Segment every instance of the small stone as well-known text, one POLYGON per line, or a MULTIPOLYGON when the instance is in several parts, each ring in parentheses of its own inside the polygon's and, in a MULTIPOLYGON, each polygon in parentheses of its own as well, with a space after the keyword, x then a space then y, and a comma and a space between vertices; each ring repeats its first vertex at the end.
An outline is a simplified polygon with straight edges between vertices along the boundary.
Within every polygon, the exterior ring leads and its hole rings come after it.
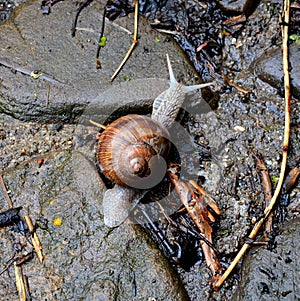
POLYGON ((247 16, 251 15, 253 13, 260 2, 261 1, 242 0, 238 0, 234 1, 230 0, 218 0, 219 5, 226 11, 235 12, 233 13, 238 13, 242 14, 243 13, 247 16))
MULTIPOLYGON (((263 81, 278 89, 282 95, 283 94, 282 87, 283 70, 282 69, 282 53, 281 46, 277 48, 271 49, 265 53, 250 65, 250 70, 256 75, 263 81)), ((300 99, 300 66, 299 62, 300 52, 300 45, 295 44, 289 47, 289 59, 291 67, 290 75, 291 83, 291 89, 292 93, 296 98, 300 99)))
POLYGON ((240 301, 245 300, 245 296, 247 301, 264 300, 281 300, 277 293, 288 292, 288 296, 287 300, 299 300, 300 296, 299 271, 297 267, 299 267, 299 259, 300 257, 298 245, 299 239, 299 234, 300 218, 297 218, 284 225, 280 231, 280 235, 276 236, 274 250, 271 251, 266 248, 258 247, 253 247, 251 253, 250 251, 243 262, 242 271, 239 275, 242 279, 234 296, 231 300, 236 301, 240 301), (279 258, 293 260, 293 268, 283 260, 279 260, 279 258), (260 289, 261 283, 264 283, 264 287, 269 289, 264 291, 264 294, 260 289), (287 251, 290 252, 287 258, 286 253, 287 251))
POLYGON ((237 131, 243 132, 247 129, 243 128, 245 127, 239 126, 238 125, 234 127, 234 130, 237 131))

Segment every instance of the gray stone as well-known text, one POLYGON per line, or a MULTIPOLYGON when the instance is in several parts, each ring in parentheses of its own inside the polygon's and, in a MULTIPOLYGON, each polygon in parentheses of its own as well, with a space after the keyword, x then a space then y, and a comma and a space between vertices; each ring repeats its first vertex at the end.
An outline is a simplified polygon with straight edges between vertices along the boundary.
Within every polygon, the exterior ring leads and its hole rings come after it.
MULTIPOLYGON (((184 72, 188 69, 188 65, 178 54, 173 42, 163 42, 164 38, 161 34, 151 29, 150 25, 143 17, 139 17, 139 39, 138 45, 116 80, 110 84, 109 79, 121 61, 132 42, 132 35, 128 35, 122 28, 133 29, 133 15, 118 20, 114 23, 106 22, 105 34, 107 38, 107 45, 102 49, 100 58, 102 66, 101 70, 95 69, 95 59, 98 39, 102 21, 103 5, 96 1, 82 11, 79 18, 77 34, 73 39, 71 35, 71 25, 77 8, 72 1, 59 2, 53 7, 51 15, 43 15, 40 6, 40 1, 29 1, 16 9, 12 18, 0 25, 1 44, 0 57, 1 80, 0 89, 0 112, 7 114, 19 119, 45 122, 74 121, 82 112, 86 104, 94 101, 105 91, 114 87, 128 79, 149 79, 148 84, 138 88, 133 84, 128 86, 126 90, 133 94, 143 92, 142 97, 135 97, 131 102, 136 108, 151 104, 153 95, 157 96, 164 90, 168 76, 165 53, 169 53, 177 74, 184 72), (34 70, 41 71, 42 75, 36 79, 30 76, 34 70), (10 69, 17 70, 16 74, 10 69)), ((101 105, 101 113, 112 110, 128 103, 121 99, 111 97, 101 105)))
MULTIPOLYGON (((282 52, 281 48, 275 48, 269 50, 252 63, 250 67, 258 78, 260 79, 281 91, 282 91, 283 87, 283 81, 282 58, 282 52)), ((289 59, 291 67, 290 75, 291 83, 291 90, 294 97, 300 99, 300 66, 299 62, 300 52, 300 45, 295 44, 289 47, 289 59)))
MULTIPOLYGON (((147 237, 139 227, 126 223, 112 230, 106 227, 103 222, 102 207, 102 196, 105 188, 96 170, 84 156, 74 151, 65 151, 50 154, 44 157, 44 163, 39 167, 38 158, 34 158, 3 176, 5 182, 15 206, 23 206, 22 215, 29 213, 34 222, 42 218, 48 221, 48 227, 38 228, 37 232, 42 243, 45 259, 43 264, 39 264, 36 257, 22 265, 24 274, 28 277, 32 299, 42 300, 147 300, 151 297, 161 300, 187 300, 186 294, 178 277, 162 254, 147 237), (56 217, 62 220, 62 226, 56 226, 53 222, 56 217)), ((7 227, 0 230, 1 244, 1 252, 0 265, 2 269, 14 252, 13 246, 16 238, 24 242, 27 249, 31 247, 24 238, 7 227)), ((1 274, 0 289, 0 300, 18 300, 15 284, 15 278, 8 275, 13 275, 13 267, 11 266, 8 273, 1 274)), ((2 210, 8 209, 8 204, 0 190, 0 206, 2 210)))
POLYGON ((233 299, 234 301, 275 300, 300 300, 300 291, 299 276, 300 268, 299 235, 300 219, 296 218, 284 226, 280 235, 276 236, 276 247, 273 251, 269 251, 265 248, 251 249, 251 253, 249 253, 243 263, 242 274, 242 280, 236 293, 233 299))
POLYGON ((251 1, 249 0, 239 0, 235 1, 229 0, 221 0, 216 2, 220 3, 219 4, 224 10, 236 13, 243 13, 248 16, 253 13, 257 6, 260 2, 260 0, 251 1))

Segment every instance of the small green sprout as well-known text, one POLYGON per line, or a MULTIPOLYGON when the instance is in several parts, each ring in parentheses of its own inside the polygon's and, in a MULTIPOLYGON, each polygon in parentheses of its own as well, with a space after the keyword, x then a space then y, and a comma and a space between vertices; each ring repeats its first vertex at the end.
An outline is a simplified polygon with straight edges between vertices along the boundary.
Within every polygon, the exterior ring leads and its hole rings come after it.
POLYGON ((279 177, 278 176, 274 176, 274 175, 270 177, 271 179, 271 180, 272 183, 275 187, 277 183, 279 179, 279 177))
POLYGON ((298 45, 300 45, 300 36, 296 34, 293 34, 289 36, 289 39, 293 41, 298 45))
POLYGON ((123 80, 126 81, 130 81, 131 79, 132 78, 128 75, 124 75, 126 76, 123 76, 123 80))
POLYGON ((102 37, 101 38, 99 44, 100 47, 105 47, 106 45, 107 38, 104 36, 102 37))

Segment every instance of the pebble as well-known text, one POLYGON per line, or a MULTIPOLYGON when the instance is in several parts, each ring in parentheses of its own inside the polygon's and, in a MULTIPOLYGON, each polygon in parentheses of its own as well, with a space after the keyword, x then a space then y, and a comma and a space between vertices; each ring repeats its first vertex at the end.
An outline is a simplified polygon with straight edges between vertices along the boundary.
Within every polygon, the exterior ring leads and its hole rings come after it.
MULTIPOLYGON (((276 48, 270 49, 257 59, 251 64, 250 68, 254 73, 257 76, 263 81, 269 84, 274 87, 283 95, 283 89, 282 80, 283 76, 282 65, 282 52, 281 47, 274 47, 276 48)), ((300 46, 295 43, 289 47, 289 59, 291 67, 290 75, 292 96, 293 97, 300 99, 300 66, 299 62, 300 52, 300 46)))

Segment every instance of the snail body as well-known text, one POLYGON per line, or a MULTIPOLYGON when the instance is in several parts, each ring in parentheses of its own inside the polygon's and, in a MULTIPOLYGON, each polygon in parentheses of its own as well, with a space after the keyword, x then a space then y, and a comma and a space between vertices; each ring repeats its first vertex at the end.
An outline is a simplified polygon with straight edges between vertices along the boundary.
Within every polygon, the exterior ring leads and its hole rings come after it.
POLYGON ((167 61, 169 73, 170 81, 170 86, 167 90, 163 92, 154 100, 152 113, 151 118, 157 121, 163 125, 167 128, 171 127, 177 116, 179 111, 182 106, 185 99, 185 95, 195 90, 203 88, 211 85, 214 83, 208 83, 196 85, 186 86, 180 83, 178 83, 174 75, 168 54, 167 56, 167 61))
POLYGON ((99 137, 97 151, 97 159, 101 170, 106 177, 116 184, 113 188, 106 191, 103 200, 103 205, 104 221, 107 226, 114 227, 118 226, 128 217, 129 213, 136 205, 149 189, 159 184, 166 174, 167 166, 167 158, 171 145, 168 129, 172 126, 183 103, 186 94, 197 89, 212 85, 212 83, 190 86, 184 86, 176 81, 170 62, 167 54, 167 59, 170 78, 170 87, 162 93, 154 100, 151 118, 143 115, 135 115, 135 114, 124 116, 111 123, 99 137))

